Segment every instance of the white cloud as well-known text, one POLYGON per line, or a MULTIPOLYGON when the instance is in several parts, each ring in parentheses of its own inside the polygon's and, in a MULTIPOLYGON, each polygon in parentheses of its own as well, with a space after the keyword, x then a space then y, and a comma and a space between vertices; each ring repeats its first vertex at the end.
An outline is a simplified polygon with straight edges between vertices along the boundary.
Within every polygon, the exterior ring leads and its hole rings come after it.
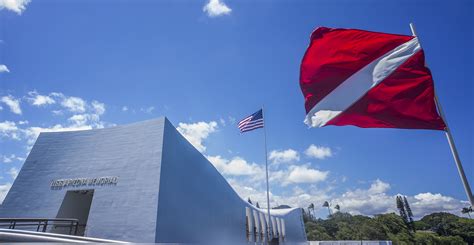
MULTIPOLYGON (((266 192, 262 190, 258 190, 253 187, 243 184, 235 179, 228 179, 229 183, 236 192, 242 199, 247 200, 247 197, 251 199, 254 205, 258 202, 259 202, 260 207, 266 207, 266 192)), ((271 202, 272 204, 272 199, 271 202)))
POLYGON ((368 188, 368 193, 373 194, 378 194, 383 193, 387 191, 391 188, 390 184, 387 183, 380 180, 381 179, 376 179, 371 185, 369 189, 368 188))
POLYGON ((64 95, 61 93, 52 93, 49 95, 60 98, 61 100, 61 105, 69 111, 75 113, 84 113, 86 110, 86 105, 87 105, 86 101, 81 98, 72 96, 69 97, 64 95))
POLYGON ((14 178, 15 180, 18 175, 19 171, 17 168, 13 167, 8 171, 8 173, 14 181, 14 178))
POLYGON ((209 17, 215 17, 223 15, 227 15, 231 13, 232 9, 229 8, 225 3, 220 0, 209 0, 207 4, 203 7, 203 11, 206 12, 209 17))
POLYGON ((432 203, 444 202, 448 202, 452 200, 453 200, 453 198, 444 196, 438 193, 439 194, 433 194, 429 192, 425 193, 421 193, 414 196, 415 199, 420 202, 434 204, 432 203))
POLYGON ((52 112, 51 110, 52 114, 58 116, 59 115, 63 115, 63 111, 61 110, 52 110, 52 112))
POLYGON ((14 12, 18 14, 20 14, 26 9, 26 5, 32 0, 0 0, 0 10, 4 8, 14 12))
MULTIPOLYGON (((38 136, 40 132, 51 132, 68 131, 85 130, 97 128, 101 128, 113 125, 102 121, 100 117, 105 113, 106 108, 105 104, 94 100, 90 103, 83 99, 78 97, 68 97, 61 93, 51 93, 47 96, 40 95, 35 91, 33 91, 28 93, 27 99, 33 104, 38 106, 46 104, 52 104, 49 99, 56 101, 60 101, 59 106, 68 110, 53 110, 54 114, 60 115, 73 112, 84 112, 80 114, 74 114, 68 118, 68 123, 62 124, 58 123, 48 127, 36 127, 38 126, 24 127, 30 123, 26 120, 16 123, 9 121, 0 122, 0 137, 10 138, 17 140, 26 140, 27 144, 27 149, 29 150, 38 136)), ((3 96, 10 100, 16 100, 10 96, 3 96)))
MULTIPOLYGON (((271 192, 271 205, 287 204, 294 207, 307 207, 310 203, 314 203, 317 209, 326 209, 321 207, 324 201, 329 201, 334 206, 339 203, 343 212, 372 216, 376 214, 393 212, 398 213, 395 203, 395 195, 388 194, 391 188, 390 184, 379 179, 373 180, 368 188, 362 189, 348 190, 341 194, 335 193, 332 186, 315 186, 320 182, 328 179, 330 172, 313 169, 308 165, 297 166, 292 165, 285 169, 275 169, 269 172, 272 191, 279 185, 284 189, 276 188, 280 192, 279 196, 271 192), (311 184, 308 188, 301 188, 298 184, 311 184), (292 184, 292 191, 284 191, 289 184, 292 184)), ((214 166, 225 176, 229 183, 242 199, 246 200, 250 197, 254 204, 258 201, 261 207, 266 207, 265 176, 265 170, 263 166, 248 162, 240 157, 236 157, 231 160, 226 159, 219 156, 207 156, 214 166)), ((411 207, 416 218, 420 218, 428 213, 443 211, 458 214, 463 206, 468 206, 467 202, 439 194, 421 193, 417 195, 408 197, 411 207)))
POLYGON ((444 196, 439 193, 434 194, 429 192, 425 193, 419 193, 413 197, 409 197, 408 199, 411 208, 414 214, 419 217, 435 212, 448 212, 460 215, 460 210, 464 207, 469 206, 469 203, 466 201, 461 201, 449 196, 444 196))
POLYGON ((3 160, 1 161, 4 163, 11 163, 13 160, 15 156, 13 153, 11 156, 2 156, 3 160))
MULTIPOLYGON (((229 179, 229 183, 239 196, 246 201, 249 197, 250 198, 255 206, 258 201, 260 208, 264 209, 267 207, 266 190, 261 189, 257 189, 251 186, 247 185, 241 183, 235 179, 229 179)), ((281 198, 270 191, 269 194, 271 206, 277 206, 274 204, 281 202, 281 198)))
POLYGON ((0 136, 3 137, 10 138, 16 140, 20 140, 20 133, 21 133, 15 122, 7 121, 3 121, 5 122, 0 122, 0 136))
POLYGON ((89 114, 77 114, 72 116, 68 119, 68 120, 72 122, 75 125, 80 125, 80 126, 84 125, 88 122, 89 118, 89 114))
POLYGON ((219 156, 207 156, 208 160, 216 167, 221 174, 226 175, 236 176, 249 175, 254 175, 263 172, 262 168, 258 165, 254 163, 249 163, 244 159, 239 157, 235 157, 229 161, 229 160, 225 159, 218 155, 219 156))
POLYGON ((332 201, 332 205, 339 204, 344 212, 348 212, 352 214, 372 215, 392 212, 396 212, 395 197, 387 194, 383 192, 379 193, 373 193, 369 190, 365 189, 358 189, 354 190, 351 190, 344 193, 339 197, 332 201))
POLYGON ((177 129, 193 146, 201 152, 205 152, 206 148, 203 144, 203 142, 209 135, 217 130, 218 126, 214 120, 210 122, 201 122, 186 124, 188 123, 179 123, 177 129))
MULTIPOLYGON (((315 204, 322 203, 329 198, 325 190, 317 189, 315 188, 309 192, 302 189, 296 186, 290 191, 279 195, 275 194, 271 185, 270 190, 270 198, 271 208, 279 205, 284 204, 288 205, 292 207, 308 207, 309 203, 313 203, 315 204)), ((233 178, 229 178, 228 181, 229 183, 242 199, 247 200, 247 197, 251 199, 253 203, 259 202, 261 208, 265 208, 267 204, 266 197, 266 190, 262 185, 262 188, 258 188, 251 184, 245 183, 233 178)))
POLYGON ((86 105, 84 100, 78 97, 66 97, 61 103, 62 105, 70 111, 73 112, 78 112, 80 113, 85 112, 85 105, 86 105))
POLYGON ((12 185, 11 183, 7 183, 3 184, 0 184, 0 204, 4 202, 3 201, 5 198, 12 185))
POLYGON ((305 153, 308 157, 313 158, 320 159, 324 159, 332 156, 332 152, 330 148, 328 147, 321 146, 317 146, 313 144, 312 144, 306 149, 305 153))
POLYGON ((127 110, 128 112, 128 107, 127 106, 123 106, 122 109, 122 111, 126 112, 127 110))
POLYGON ((155 110, 155 107, 153 106, 152 106, 145 108, 141 108, 140 110, 145 113, 150 114, 155 110))
POLYGON ((11 112, 21 115, 22 113, 22 111, 20 105, 20 101, 14 97, 10 95, 6 96, 3 96, 0 100, 0 101, 4 103, 10 108, 11 112))
POLYGON ((225 174, 234 175, 252 175, 261 172, 259 167, 257 164, 253 163, 249 163, 245 160, 239 157, 234 157, 227 165, 224 172, 225 174))
POLYGON ((228 160, 223 158, 219 155, 215 156, 206 156, 207 158, 214 166, 220 173, 223 173, 225 170, 228 160))
MULTIPOLYGON (((0 64, 0 73, 5 73, 3 72, 8 73, 10 72, 10 71, 6 65, 2 64, 0 64)), ((3 0, 0 0, 0 7, 1 5, 1 1, 3 0)))
POLYGON ((53 104, 55 103, 55 101, 52 97, 45 95, 41 95, 35 91, 32 91, 28 92, 29 97, 27 98, 28 100, 32 105, 39 106, 53 104))
POLYGON ((14 161, 24 161, 25 159, 26 158, 19 157, 14 154, 12 154, 9 156, 5 155, 0 158, 2 158, 2 162, 5 163, 10 163, 14 161))
POLYGON ((307 166, 291 166, 289 169, 289 174, 286 180, 287 183, 315 183, 320 182, 326 180, 327 177, 329 173, 329 171, 322 171, 315 169, 310 168, 307 166))
POLYGON ((269 156, 269 160, 276 164, 281 163, 286 163, 290 162, 299 161, 300 159, 298 152, 292 149, 286 149, 288 150, 279 151, 275 150, 271 151, 269 156))
POLYGON ((100 116, 104 114, 106 110, 105 108, 105 104, 97 101, 92 101, 89 106, 89 104, 85 101, 84 100, 86 113, 80 114, 75 114, 68 118, 68 121, 72 123, 71 127, 72 126, 77 128, 78 127, 90 126, 92 128, 103 128, 105 123, 101 121, 100 116))
MULTIPOLYGON (((339 204, 344 212, 349 212, 353 214, 372 215, 393 212, 398 213, 395 201, 397 195, 391 195, 387 193, 390 189, 390 184, 377 179, 378 180, 373 181, 368 189, 362 189, 350 190, 344 193, 340 196, 334 198, 332 202, 334 205, 339 204)), ((428 214, 435 212, 448 212, 460 215, 460 210, 469 204, 465 201, 459 200, 448 196, 444 196, 440 193, 434 194, 428 192, 426 193, 420 193, 416 195, 407 197, 409 203, 415 218, 420 218, 428 214)))
POLYGON ((95 113, 95 114, 100 115, 104 114, 106 110, 105 108, 105 104, 94 100, 91 104, 93 109, 95 113))

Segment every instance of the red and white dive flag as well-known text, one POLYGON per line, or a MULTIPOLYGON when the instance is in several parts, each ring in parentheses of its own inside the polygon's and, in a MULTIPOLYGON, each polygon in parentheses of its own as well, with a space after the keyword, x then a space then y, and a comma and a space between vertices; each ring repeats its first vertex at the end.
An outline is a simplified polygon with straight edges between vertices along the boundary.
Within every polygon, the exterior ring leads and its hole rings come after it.
POLYGON ((306 115, 305 123, 314 127, 320 127, 328 125, 352 125, 364 128, 399 128, 444 130, 446 125, 439 115, 435 103, 433 81, 430 70, 425 65, 425 58, 417 37, 373 32, 351 29, 336 29, 321 27, 312 32, 310 44, 303 58, 300 73, 300 85, 305 98, 306 115))

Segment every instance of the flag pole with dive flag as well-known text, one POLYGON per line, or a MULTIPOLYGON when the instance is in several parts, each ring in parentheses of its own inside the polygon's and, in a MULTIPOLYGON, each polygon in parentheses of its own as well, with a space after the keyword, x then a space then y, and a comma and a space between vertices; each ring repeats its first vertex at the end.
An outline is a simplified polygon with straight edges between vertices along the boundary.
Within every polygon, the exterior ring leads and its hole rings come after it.
MULTIPOLYGON (((459 174, 469 201, 472 207, 474 207, 474 197, 468 181, 463 168, 452 134, 447 122, 447 120, 438 98, 435 91, 434 96, 435 103, 441 117, 444 121, 446 125, 445 130, 444 130, 457 168, 459 174)), ((414 24, 410 22, 410 28, 413 36, 418 37, 416 31, 414 24)))
POLYGON ((264 137, 265 159, 266 181, 266 187, 267 209, 267 213, 268 217, 267 224, 267 237, 269 243, 273 238, 272 222, 270 214, 270 210, 269 187, 269 182, 268 163, 267 142, 266 135, 266 131, 264 113, 264 107, 262 104, 262 108, 256 112, 248 116, 243 119, 238 123, 238 127, 241 133, 243 133, 254 130, 260 128, 264 128, 264 137))
POLYGON ((305 101, 306 116, 305 121, 310 127, 339 126, 351 125, 362 128, 388 128, 411 129, 439 130, 445 132, 449 145, 470 204, 474 207, 474 198, 464 171, 449 127, 435 92, 433 78, 430 70, 426 66, 424 53, 414 28, 414 24, 409 24, 414 35, 403 35, 352 29, 320 27, 314 30, 310 38, 310 43, 301 61, 300 74, 300 85, 305 101))

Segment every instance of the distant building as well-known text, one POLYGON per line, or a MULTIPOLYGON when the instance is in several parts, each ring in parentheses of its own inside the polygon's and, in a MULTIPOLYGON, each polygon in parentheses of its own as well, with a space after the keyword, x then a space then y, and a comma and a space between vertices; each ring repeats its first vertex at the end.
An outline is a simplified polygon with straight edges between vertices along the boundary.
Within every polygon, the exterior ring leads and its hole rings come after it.
MULTIPOLYGON (((134 242, 208 243, 230 241, 234 242, 261 241, 266 235, 268 223, 272 224, 275 240, 290 242, 302 242, 306 240, 301 208, 272 209, 270 220, 266 214, 266 210, 257 208, 240 198, 210 162, 185 139, 166 118, 162 118, 127 125, 108 128, 82 131, 41 133, 0 209, 0 217, 17 218, 77 218, 82 228, 80 232, 85 236, 134 242)), ((58 227, 49 232, 61 232, 58 227)))

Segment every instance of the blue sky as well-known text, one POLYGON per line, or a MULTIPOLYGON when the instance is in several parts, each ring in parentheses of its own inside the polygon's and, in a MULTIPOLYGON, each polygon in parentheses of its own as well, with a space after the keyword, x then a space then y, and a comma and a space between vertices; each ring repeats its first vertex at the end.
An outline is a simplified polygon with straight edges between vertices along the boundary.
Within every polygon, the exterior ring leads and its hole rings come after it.
MULTIPOLYGON (((300 61, 307 46, 311 32, 318 26, 353 28, 410 35, 409 22, 415 23, 429 66, 432 70, 437 91, 451 127, 469 180, 474 181, 473 127, 471 122, 473 115, 473 28, 474 4, 470 1, 240 1, 233 0, 219 1, 62 1, 15 0, 0 6, 0 195, 3 200, 39 131, 70 130, 106 127, 165 116, 218 168, 241 196, 264 203, 264 159, 262 130, 240 135, 234 123, 265 105, 272 180, 272 205, 283 204, 306 207, 312 202, 319 208, 324 200, 339 204, 344 211, 369 215, 393 211, 396 194, 407 195, 417 216, 436 211, 456 212, 467 205, 465 194, 443 132, 426 130, 362 129, 351 127, 308 128, 303 122, 305 114, 302 95, 298 83, 300 61)), ((316 213, 322 218, 327 214, 321 207, 316 213)))

